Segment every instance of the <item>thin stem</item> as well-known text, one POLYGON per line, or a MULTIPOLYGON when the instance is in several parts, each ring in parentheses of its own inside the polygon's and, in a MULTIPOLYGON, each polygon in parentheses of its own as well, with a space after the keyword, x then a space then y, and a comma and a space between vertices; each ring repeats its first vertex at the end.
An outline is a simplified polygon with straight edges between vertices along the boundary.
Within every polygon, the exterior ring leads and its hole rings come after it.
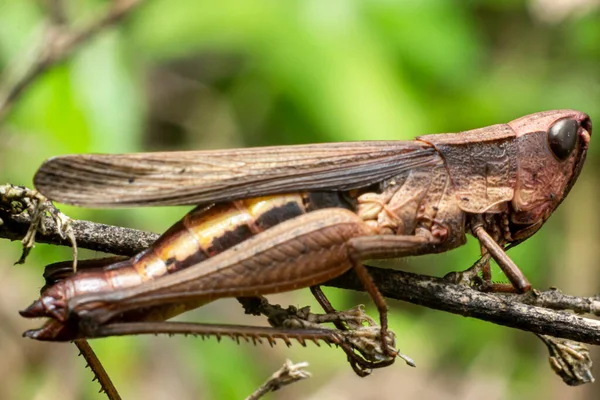
MULTIPOLYGON (((49 27, 42 43, 39 47, 39 52, 28 67, 24 68, 24 72, 12 84, 0 91, 0 121, 7 115, 11 107, 30 85, 51 67, 68 57, 85 43, 100 32, 122 20, 127 15, 137 6, 141 4, 143 0, 114 0, 105 15, 97 19, 81 30, 72 32, 65 29, 61 15, 52 15, 51 19, 54 23, 49 27), (57 24, 57 18, 61 23, 57 24)), ((56 11, 58 6, 53 5, 50 9, 56 11)))

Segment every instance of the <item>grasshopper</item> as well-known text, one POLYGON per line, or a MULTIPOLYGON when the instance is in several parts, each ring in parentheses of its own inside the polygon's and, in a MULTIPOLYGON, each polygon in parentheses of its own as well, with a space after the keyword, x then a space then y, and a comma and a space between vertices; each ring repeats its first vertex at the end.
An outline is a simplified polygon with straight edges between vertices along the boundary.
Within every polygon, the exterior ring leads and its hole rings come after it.
MULTIPOLYGON (((50 321, 41 329, 25 332, 26 336, 42 340, 67 340, 147 332, 174 332, 164 319, 223 297, 245 298, 309 287, 328 313, 335 311, 318 285, 353 269, 380 312, 381 357, 352 357, 357 349, 346 344, 345 350, 356 373, 390 364, 399 353, 389 343, 386 303, 361 262, 370 260, 446 252, 464 244, 468 232, 479 240, 483 252, 494 258, 518 293, 530 290, 530 283, 504 249, 522 242, 537 232, 573 187, 583 165, 592 132, 590 116, 575 110, 555 110, 528 115, 510 122, 463 132, 419 136, 414 141, 370 141, 207 151, 168 152, 114 155, 94 154, 67 155, 46 160, 33 179, 38 191, 55 201, 87 207, 125 207, 193 204, 198 206, 163 234, 153 246, 129 259, 80 271, 62 280, 52 278, 39 299, 21 313, 26 317, 50 317, 50 321)), ((196 330, 186 325, 188 331, 205 332, 202 324, 196 330)), ((348 328, 338 321, 338 329, 348 328)))

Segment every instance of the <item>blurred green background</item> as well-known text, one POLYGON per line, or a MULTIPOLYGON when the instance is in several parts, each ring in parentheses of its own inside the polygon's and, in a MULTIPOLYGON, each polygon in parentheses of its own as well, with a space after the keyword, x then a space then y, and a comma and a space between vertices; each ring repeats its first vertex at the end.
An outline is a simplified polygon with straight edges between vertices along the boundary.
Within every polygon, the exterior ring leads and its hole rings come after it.
MULTIPOLYGON (((600 118, 600 9, 598 1, 542 0, 519 1, 367 0, 220 0, 148 0, 122 23, 98 35, 67 61, 56 66, 32 84, 0 125, 0 181, 30 186, 35 169, 48 157, 66 153, 206 149, 281 144, 374 139, 408 140, 419 134, 460 131, 508 121, 526 114, 547 109, 573 108, 588 112, 593 120, 600 118)), ((249 394, 287 359, 310 362, 311 379, 271 394, 271 399, 412 398, 451 399, 598 399, 598 384, 570 389, 549 369, 545 347, 531 334, 390 300, 392 329, 398 334, 399 347, 417 361, 416 370, 400 362, 363 380, 353 375, 341 351, 309 345, 308 349, 248 345, 178 337, 138 337, 98 340, 91 342, 125 399, 241 399, 249 394)), ((19 243, 0 241, 0 399, 102 399, 74 345, 39 343, 20 338, 22 331, 42 323, 23 320, 16 314, 38 296, 43 265, 71 257, 70 249, 38 244, 24 266, 13 266, 21 251, 19 243)), ((540 233, 509 253, 537 288, 556 286, 571 294, 589 296, 600 292, 600 227, 598 215, 600 148, 592 141, 591 152, 577 186, 540 233)), ((0 0, 0 66, 5 87, 15 79, 38 51, 48 18, 48 1, 0 0)), ((186 208, 139 209, 114 211, 80 209, 65 206, 60 209, 77 218, 161 232, 185 214, 186 208)), ((477 258, 478 246, 472 241, 465 247, 447 254, 402 260, 397 267, 438 276, 467 267, 477 258)), ((222 300, 182 317, 186 320, 246 324, 265 323, 244 315, 235 301, 222 300)), ((104 14, 108 1, 64 1, 70 25, 78 29, 104 14)), ((325 289, 338 309, 364 302, 375 315, 366 294, 325 289)), ((272 297, 273 302, 318 308, 307 290, 272 297)), ((101 256, 86 251, 82 258, 101 256)))

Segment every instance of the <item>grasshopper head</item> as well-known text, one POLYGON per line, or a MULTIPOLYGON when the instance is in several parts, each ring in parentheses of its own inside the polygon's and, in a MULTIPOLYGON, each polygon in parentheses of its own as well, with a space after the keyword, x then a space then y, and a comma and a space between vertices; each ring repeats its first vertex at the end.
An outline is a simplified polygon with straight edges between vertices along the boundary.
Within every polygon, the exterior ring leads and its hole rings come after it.
POLYGON ((513 239, 520 240, 527 238, 537 231, 567 195, 579 175, 585 159, 592 131, 591 120, 587 114, 572 110, 555 110, 529 115, 510 122, 509 126, 516 132, 518 147, 518 176, 512 203, 511 223, 514 224, 513 239))

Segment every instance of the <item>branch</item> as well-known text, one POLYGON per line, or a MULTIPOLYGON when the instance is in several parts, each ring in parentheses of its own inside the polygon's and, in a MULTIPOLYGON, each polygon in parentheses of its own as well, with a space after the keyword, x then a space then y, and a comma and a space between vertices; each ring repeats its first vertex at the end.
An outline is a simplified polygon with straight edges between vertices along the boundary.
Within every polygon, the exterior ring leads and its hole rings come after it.
MULTIPOLYGON (((375 283, 385 297, 404 301, 451 313, 474 318, 526 331, 598 345, 600 344, 600 321, 561 310, 574 310, 578 313, 587 313, 600 316, 600 298, 593 297, 589 298, 564 295, 555 289, 543 292, 534 291, 521 295, 501 293, 484 293, 467 286, 451 283, 443 279, 387 269, 369 267, 368 269, 375 283)), ((79 247, 120 255, 131 256, 148 247, 159 235, 138 230, 76 220, 71 225, 79 247)), ((0 227, 0 238, 15 240, 21 239, 28 229, 31 220, 26 213, 16 215, 0 210, 0 218, 5 222, 0 227)), ((46 234, 38 233, 37 242, 69 246, 71 242, 61 237, 52 218, 46 217, 46 234)), ((354 273, 351 271, 326 283, 327 286, 363 291, 363 287, 354 273)))
POLYGON ((83 44, 100 32, 120 21, 137 6, 141 4, 142 0, 114 0, 105 15, 81 30, 72 32, 65 29, 63 16, 54 14, 62 12, 57 4, 52 4, 51 11, 51 20, 55 22, 49 28, 40 47, 39 54, 35 57, 30 66, 24 69, 24 73, 13 83, 8 87, 0 91, 0 121, 4 118, 11 107, 28 86, 52 66, 68 57, 83 44))
MULTIPOLYGON (((430 277, 399 271, 370 267, 369 272, 384 297, 401 300, 435 309, 490 322, 535 333, 573 340, 590 344, 600 345, 600 321, 582 317, 572 313, 538 306, 546 302, 547 292, 534 292, 521 295, 498 293, 484 293, 463 285, 450 283, 441 278, 430 277)), ((362 285, 354 273, 347 273, 330 281, 326 285, 345 289, 362 290, 362 285)), ((568 298, 577 299, 576 303, 598 303, 596 300, 560 295, 558 291, 552 290, 553 294, 564 309, 572 309, 568 298)))
POLYGON ((289 360, 286 360, 285 364, 277 371, 262 385, 246 398, 246 400, 257 400, 263 397, 270 392, 278 390, 282 387, 308 378, 312 375, 308 371, 304 370, 309 364, 305 362, 294 364, 289 360))
MULTIPOLYGON (((120 227, 79 220, 74 220, 70 223, 77 242, 77 247, 118 255, 133 256, 151 245, 159 236, 158 234, 120 227)), ((0 238, 5 238, 11 240, 22 240, 25 236, 31 223, 31 217, 25 213, 16 215, 0 208, 0 238)), ((45 232, 38 232, 35 239, 37 243, 44 243, 65 246, 72 246, 68 238, 62 237, 53 218, 46 216, 44 218, 45 232)))

